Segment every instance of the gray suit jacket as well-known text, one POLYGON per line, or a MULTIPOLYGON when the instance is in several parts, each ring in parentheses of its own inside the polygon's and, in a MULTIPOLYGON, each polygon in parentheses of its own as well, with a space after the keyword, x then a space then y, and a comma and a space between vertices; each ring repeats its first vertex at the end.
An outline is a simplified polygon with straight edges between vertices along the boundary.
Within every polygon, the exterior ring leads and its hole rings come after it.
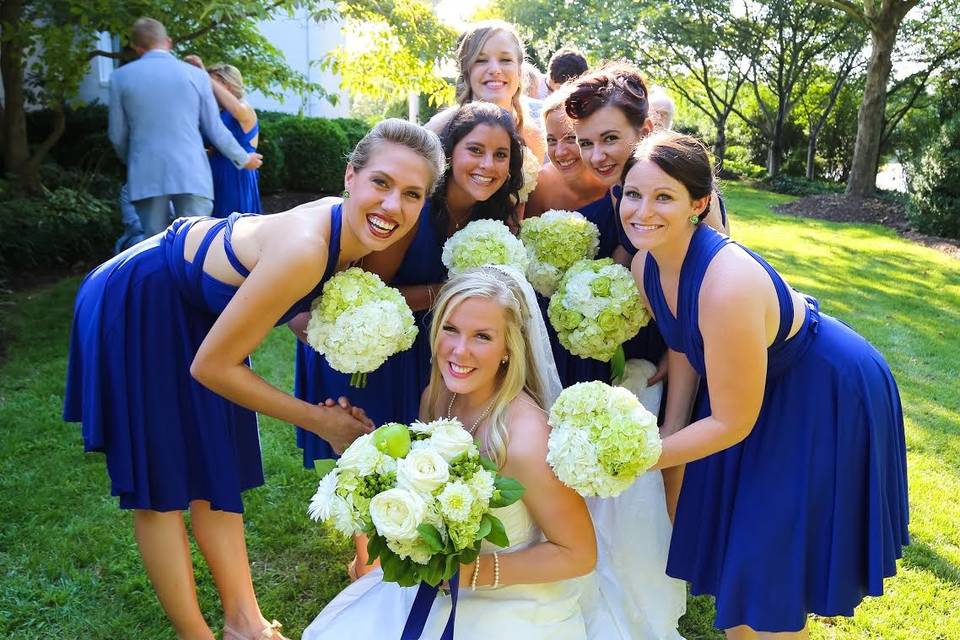
POLYGON ((221 121, 209 78, 203 70, 178 60, 168 51, 156 49, 145 53, 140 59, 115 70, 110 80, 109 137, 120 159, 127 164, 130 199, 134 201, 161 195, 184 194, 198 195, 213 199, 213 187, 209 162, 201 137, 201 131, 219 151, 239 168, 247 162, 248 154, 221 121))

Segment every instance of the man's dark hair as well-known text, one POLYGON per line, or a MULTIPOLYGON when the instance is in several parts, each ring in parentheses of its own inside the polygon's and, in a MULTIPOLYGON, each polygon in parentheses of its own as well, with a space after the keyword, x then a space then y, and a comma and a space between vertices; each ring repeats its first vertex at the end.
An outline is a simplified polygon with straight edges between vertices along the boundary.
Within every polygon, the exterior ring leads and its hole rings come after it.
POLYGON ((588 64, 586 59, 582 54, 575 50, 568 48, 562 48, 555 52, 548 63, 548 74, 552 83, 559 85, 571 79, 577 78, 588 70, 588 64))

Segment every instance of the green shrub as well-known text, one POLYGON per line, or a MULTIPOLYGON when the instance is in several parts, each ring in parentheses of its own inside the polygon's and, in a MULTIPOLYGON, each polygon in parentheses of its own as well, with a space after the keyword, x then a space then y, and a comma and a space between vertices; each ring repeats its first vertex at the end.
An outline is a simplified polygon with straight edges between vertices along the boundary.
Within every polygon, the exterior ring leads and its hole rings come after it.
MULTIPOLYGON (((50 153, 50 158, 65 168, 77 169, 85 173, 98 173, 120 179, 123 174, 123 166, 116 154, 108 138, 108 107, 97 102, 80 107, 67 109, 65 113, 66 120, 65 131, 50 153)), ((28 132, 31 142, 38 144, 47 137, 52 127, 53 117, 49 110, 29 112, 27 120, 28 132)))
POLYGON ((0 272, 59 269, 79 262, 93 264, 111 255, 113 244, 120 231, 119 214, 111 201, 100 199, 79 190, 66 187, 60 187, 41 197, 17 197, 0 203, 0 272))
POLYGON ((335 123, 340 127, 346 137, 347 143, 348 154, 352 151, 363 137, 370 131, 371 127, 363 120, 354 118, 336 118, 331 121, 335 123))
POLYGON ((943 124, 938 134, 931 142, 914 165, 911 180, 911 202, 907 212, 910 222, 923 232, 953 238, 960 238, 960 113, 943 124))
POLYGON ((743 161, 726 158, 724 160, 723 170, 740 177, 758 180, 763 178, 766 174, 766 170, 764 167, 743 161))
POLYGON ((288 180, 287 187, 293 190, 326 193, 337 193, 342 190, 348 143, 346 136, 338 125, 329 120, 320 118, 292 117, 288 119, 281 119, 276 123, 278 143, 283 152, 288 180))
POLYGON ((257 151, 263 155, 263 164, 259 170, 259 188, 261 193, 273 193, 287 189, 288 177, 286 170, 285 156, 279 140, 279 120, 272 121, 260 121, 260 130, 257 151))
POLYGON ((782 173, 771 178, 764 179, 763 184, 768 190, 783 194, 800 196, 817 195, 844 192, 844 184, 820 180, 811 180, 782 173))

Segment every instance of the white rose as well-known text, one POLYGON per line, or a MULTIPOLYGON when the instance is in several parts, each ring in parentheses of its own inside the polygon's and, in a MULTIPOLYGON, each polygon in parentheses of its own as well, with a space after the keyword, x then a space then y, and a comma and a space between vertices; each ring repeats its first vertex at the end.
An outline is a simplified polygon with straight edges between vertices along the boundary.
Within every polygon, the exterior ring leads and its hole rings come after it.
POLYGON ((426 505, 423 499, 414 492, 401 488, 394 488, 383 492, 373 497, 370 503, 370 512, 371 518, 379 534, 390 540, 412 540, 418 536, 417 528, 424 520, 426 505))
POLYGON ((350 445, 344 452, 338 462, 338 467, 343 470, 351 470, 362 476, 371 475, 380 464, 383 455, 372 442, 372 434, 364 434, 350 445))
POLYGON ((446 461, 432 448, 419 448, 410 452, 407 456, 397 462, 397 480, 398 486, 422 493, 429 494, 445 484, 449 478, 449 467, 446 461))
POLYGON ((464 452, 468 452, 472 455, 478 455, 478 451, 471 435, 457 423, 446 421, 435 427, 430 439, 430 446, 434 449, 449 463, 464 452))

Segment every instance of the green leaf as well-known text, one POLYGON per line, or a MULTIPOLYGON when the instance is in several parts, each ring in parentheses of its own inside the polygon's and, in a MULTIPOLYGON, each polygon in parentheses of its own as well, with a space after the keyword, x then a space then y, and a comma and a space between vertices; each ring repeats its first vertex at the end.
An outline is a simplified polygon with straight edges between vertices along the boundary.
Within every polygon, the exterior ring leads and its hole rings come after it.
POLYGON ((488 458, 484 456, 480 456, 480 463, 483 468, 493 473, 497 473, 499 470, 494 462, 488 458))
POLYGON ((369 536, 367 544, 367 551, 369 559, 368 564, 371 564, 373 560, 381 555, 384 549, 387 549, 386 545, 382 537, 378 535, 372 535, 374 536, 369 536))
POLYGON ((482 517, 480 523, 477 538, 482 540, 487 537, 492 529, 492 520, 496 518, 488 513, 484 513, 482 517))
POLYGON ((443 573, 445 565, 444 556, 437 555, 432 557, 430 561, 426 566, 420 568, 420 574, 423 581, 433 586, 437 586, 443 579, 443 573))
POLYGON ((521 498, 525 490, 522 484, 511 478, 498 476, 493 484, 498 491, 499 495, 495 493, 490 503, 490 507, 499 508, 511 505, 521 498))
POLYGON ((460 554, 445 556, 445 563, 443 575, 443 579, 450 580, 460 566, 460 554))
POLYGON ((315 468, 318 474, 318 478, 322 479, 324 477, 334 469, 337 461, 334 459, 324 459, 316 461, 315 468))
POLYGON ((440 553, 444 548, 444 544, 440 533, 435 526, 427 523, 418 526, 417 530, 421 537, 428 545, 432 553, 440 553))
POLYGON ((381 566, 383 570, 384 580, 388 582, 397 582, 399 583, 404 573, 404 561, 396 554, 384 545, 380 555, 381 562, 381 566))
POLYGON ((504 548, 509 546, 509 540, 505 530, 504 526, 500 520, 494 516, 490 516, 491 520, 491 532, 484 538, 493 544, 504 548))

